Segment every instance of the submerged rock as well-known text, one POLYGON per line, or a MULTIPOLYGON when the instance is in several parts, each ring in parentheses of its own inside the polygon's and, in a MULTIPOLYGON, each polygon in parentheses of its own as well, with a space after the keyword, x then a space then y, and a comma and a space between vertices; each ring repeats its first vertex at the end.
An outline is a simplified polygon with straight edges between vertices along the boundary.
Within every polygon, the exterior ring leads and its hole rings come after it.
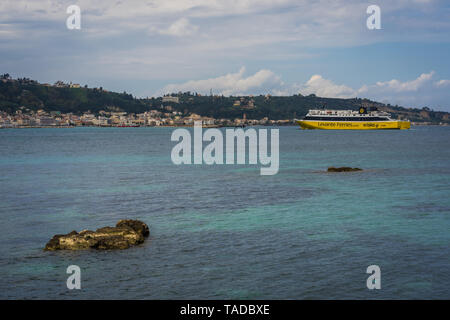
POLYGON ((329 167, 327 171, 330 172, 350 172, 357 171, 361 171, 363 170, 359 168, 343 167, 329 167))
POLYGON ((138 220, 119 220, 115 227, 105 227, 97 229, 96 231, 84 230, 80 232, 73 231, 65 235, 55 235, 46 245, 44 250, 54 251, 55 250, 71 250, 96 249, 102 250, 117 249, 126 249, 132 246, 140 244, 144 242, 145 238, 149 236, 149 229, 146 224, 138 220))

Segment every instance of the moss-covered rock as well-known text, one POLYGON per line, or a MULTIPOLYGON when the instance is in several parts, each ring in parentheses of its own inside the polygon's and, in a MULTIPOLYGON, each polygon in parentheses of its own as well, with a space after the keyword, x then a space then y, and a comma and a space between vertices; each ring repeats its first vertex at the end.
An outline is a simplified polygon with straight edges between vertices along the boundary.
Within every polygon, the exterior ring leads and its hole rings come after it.
POLYGON ((65 235, 55 235, 46 245, 44 250, 52 251, 57 250, 73 250, 96 249, 102 250, 119 249, 126 249, 132 246, 140 244, 144 242, 145 238, 149 236, 149 229, 147 225, 141 221, 137 220, 120 220, 115 227, 105 227, 97 229, 96 231, 84 230, 80 232, 73 231, 65 235))

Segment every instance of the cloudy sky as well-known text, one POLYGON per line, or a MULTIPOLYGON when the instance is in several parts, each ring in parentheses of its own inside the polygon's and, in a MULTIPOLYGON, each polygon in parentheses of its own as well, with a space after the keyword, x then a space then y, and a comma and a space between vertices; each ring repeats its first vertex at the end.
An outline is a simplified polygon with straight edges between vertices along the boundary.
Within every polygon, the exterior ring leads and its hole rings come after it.
POLYGON ((140 97, 160 95, 168 92, 189 91, 229 95, 256 94, 290 95, 295 93, 314 94, 326 97, 364 97, 409 107, 429 107, 450 112, 450 0, 377 0, 368 2, 352 0, 324 0, 316 1, 294 0, 92 0, 0 0, 0 73, 9 73, 15 77, 27 77, 50 83, 60 80, 96 86, 115 91, 126 91, 140 97), (381 29, 369 30, 366 25, 368 5, 377 4, 381 10, 381 29), (81 10, 81 30, 69 30, 66 26, 69 5, 78 5, 81 10))

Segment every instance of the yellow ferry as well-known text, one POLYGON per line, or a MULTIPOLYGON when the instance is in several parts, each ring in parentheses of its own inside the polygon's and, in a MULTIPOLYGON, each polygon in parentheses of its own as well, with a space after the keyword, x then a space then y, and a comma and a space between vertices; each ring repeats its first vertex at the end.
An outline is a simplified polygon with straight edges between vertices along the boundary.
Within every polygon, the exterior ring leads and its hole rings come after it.
POLYGON ((366 107, 361 107, 359 111, 345 110, 309 110, 308 114, 301 120, 296 120, 302 129, 324 129, 347 130, 362 130, 397 129, 410 129, 410 120, 399 120, 391 119, 390 114, 380 111, 375 108, 368 112, 366 107))

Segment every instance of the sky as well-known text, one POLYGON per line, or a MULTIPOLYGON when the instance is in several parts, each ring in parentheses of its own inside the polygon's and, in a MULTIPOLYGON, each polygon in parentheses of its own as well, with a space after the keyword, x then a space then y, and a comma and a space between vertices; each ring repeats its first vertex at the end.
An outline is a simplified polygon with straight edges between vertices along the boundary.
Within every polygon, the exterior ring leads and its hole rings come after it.
POLYGON ((209 94, 237 95, 260 94, 285 95, 297 94, 344 98, 360 97, 407 107, 429 107, 435 110, 450 111, 450 0, 375 0, 371 1, 343 0, 321 0, 315 1, 293 0, 92 0, 0 0, 0 73, 8 73, 14 77, 27 77, 43 83, 53 83, 59 80, 121 92, 125 91, 139 97, 159 96, 170 92, 187 91, 209 94), (66 23, 72 14, 66 10, 71 4, 80 7, 80 29, 69 29, 66 23), (377 5, 380 9, 380 29, 368 29, 367 19, 372 22, 373 11, 367 12, 369 5, 377 5))

